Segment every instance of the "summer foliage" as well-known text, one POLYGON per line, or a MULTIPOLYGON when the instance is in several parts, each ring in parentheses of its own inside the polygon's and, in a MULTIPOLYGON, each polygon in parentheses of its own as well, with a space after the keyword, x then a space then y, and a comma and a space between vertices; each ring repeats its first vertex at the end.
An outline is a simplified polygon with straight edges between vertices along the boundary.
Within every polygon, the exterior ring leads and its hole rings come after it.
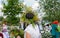
POLYGON ((22 29, 18 30, 19 29, 14 29, 10 31, 11 33, 10 32, 11 36, 15 36, 16 37, 18 35, 22 37, 20 38, 24 38, 24 31, 22 29))
POLYGON ((2 11, 5 13, 3 14, 7 16, 7 18, 6 18, 8 23, 15 24, 19 22, 20 17, 15 17, 19 14, 22 13, 22 9, 23 7, 22 3, 19 3, 19 0, 7 0, 7 4, 3 2, 3 6, 4 4, 3 9, 2 11))
POLYGON ((44 0, 46 1, 42 1, 43 3, 45 13, 46 12, 45 16, 46 15, 44 18, 45 21, 50 21, 50 22, 55 20, 59 20, 60 22, 60 2, 57 0, 44 0))

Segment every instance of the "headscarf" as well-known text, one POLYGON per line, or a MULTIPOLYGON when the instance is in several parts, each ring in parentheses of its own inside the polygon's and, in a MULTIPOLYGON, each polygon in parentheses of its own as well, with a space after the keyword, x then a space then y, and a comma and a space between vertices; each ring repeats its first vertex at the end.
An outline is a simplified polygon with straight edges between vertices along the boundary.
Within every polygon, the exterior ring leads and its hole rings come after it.
POLYGON ((52 23, 53 24, 58 24, 58 20, 57 20, 52 23))

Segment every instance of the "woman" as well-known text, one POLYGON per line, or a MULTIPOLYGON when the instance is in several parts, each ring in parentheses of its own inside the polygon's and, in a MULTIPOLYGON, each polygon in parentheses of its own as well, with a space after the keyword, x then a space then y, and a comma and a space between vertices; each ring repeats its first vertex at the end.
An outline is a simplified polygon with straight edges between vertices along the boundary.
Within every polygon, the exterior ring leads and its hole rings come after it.
POLYGON ((25 38, 42 38, 38 25, 39 24, 34 23, 37 22, 38 19, 35 19, 33 22, 32 17, 33 19, 34 15, 33 13, 28 13, 27 15, 26 13, 26 18, 30 21, 32 22, 26 27, 26 28, 24 32, 25 32, 24 37, 25 38), (30 16, 29 17, 29 15, 30 15, 30 16))

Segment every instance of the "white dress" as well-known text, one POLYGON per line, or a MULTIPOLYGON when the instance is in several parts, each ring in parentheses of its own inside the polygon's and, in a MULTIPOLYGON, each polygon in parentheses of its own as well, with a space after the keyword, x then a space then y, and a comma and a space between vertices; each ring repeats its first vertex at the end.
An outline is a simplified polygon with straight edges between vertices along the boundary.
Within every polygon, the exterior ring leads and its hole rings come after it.
POLYGON ((42 38, 41 33, 39 31, 38 25, 35 25, 35 29, 32 25, 31 23, 30 26, 29 24, 25 30, 24 38, 26 38, 26 32, 28 32, 31 36, 31 38, 42 38))

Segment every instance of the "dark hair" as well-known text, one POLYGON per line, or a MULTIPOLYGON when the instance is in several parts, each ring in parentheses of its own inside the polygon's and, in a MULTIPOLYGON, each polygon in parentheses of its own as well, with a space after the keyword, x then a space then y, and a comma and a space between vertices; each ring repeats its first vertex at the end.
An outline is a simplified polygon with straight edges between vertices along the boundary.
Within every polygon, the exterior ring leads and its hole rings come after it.
POLYGON ((27 19, 32 19, 34 16, 34 14, 32 13, 27 13, 26 16, 27 19))
POLYGON ((49 24, 45 25, 48 26, 49 26, 49 24))

